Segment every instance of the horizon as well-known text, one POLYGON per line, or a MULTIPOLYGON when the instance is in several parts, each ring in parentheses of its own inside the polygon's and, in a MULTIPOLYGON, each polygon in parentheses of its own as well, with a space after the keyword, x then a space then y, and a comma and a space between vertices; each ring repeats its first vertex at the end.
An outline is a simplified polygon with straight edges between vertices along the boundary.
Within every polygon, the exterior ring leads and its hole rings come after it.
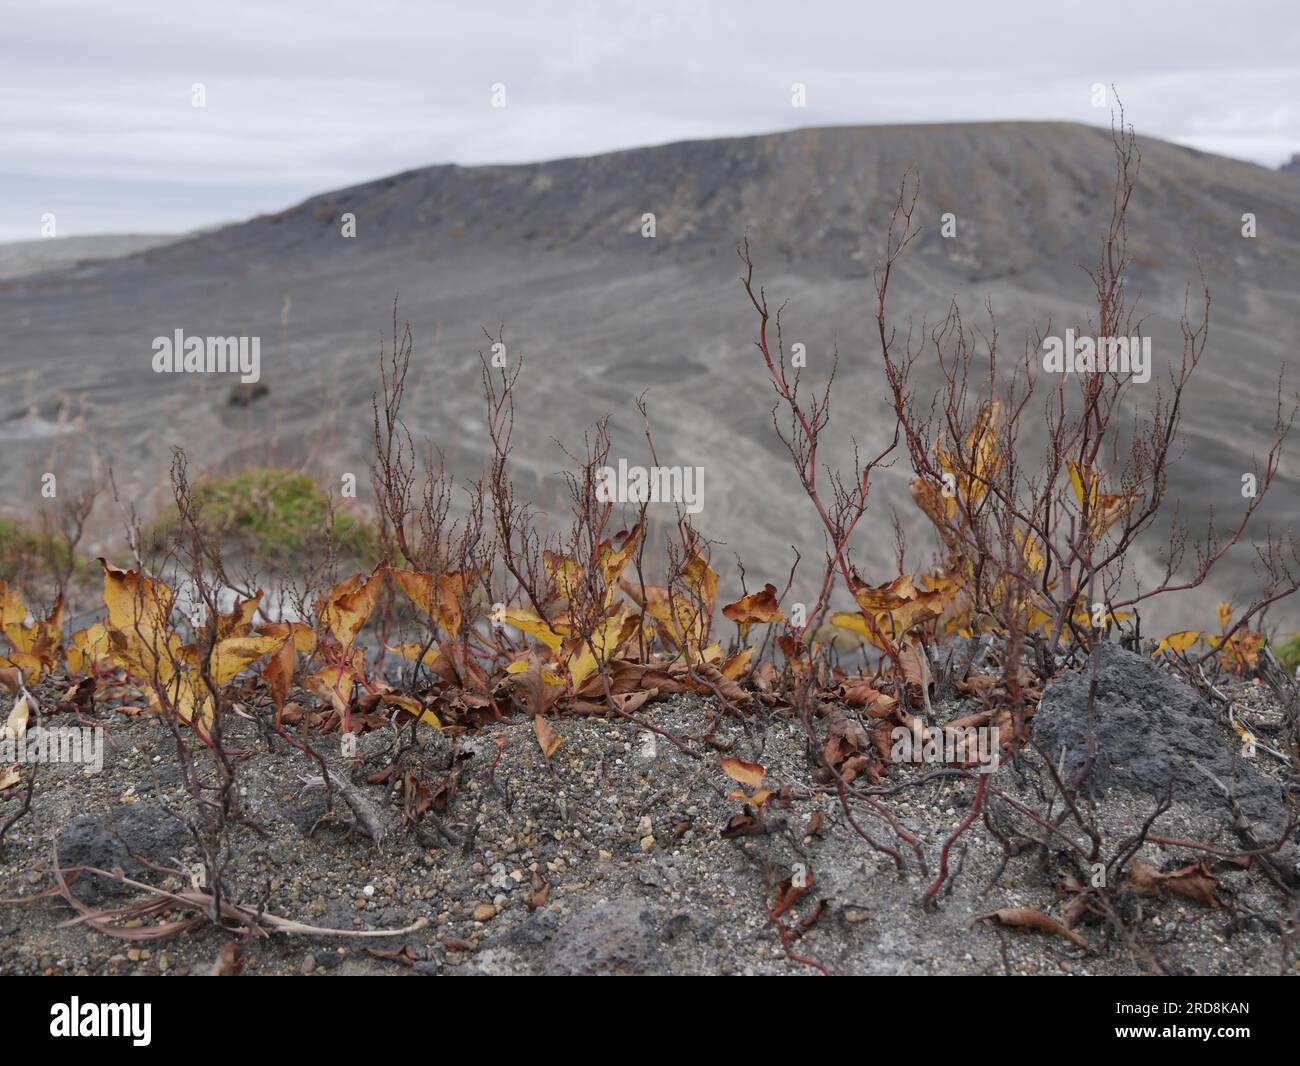
POLYGON ((949 0, 932 6, 922 27, 911 13, 861 11, 847 2, 821 5, 814 16, 773 4, 695 10, 679 2, 611 9, 587 2, 545 16, 514 0, 481 12, 395 0, 377 5, 366 24, 352 24, 346 4, 229 4, 218 11, 166 9, 153 0, 126 0, 107 13, 79 0, 60 0, 37 11, 2 0, 10 48, 0 79, 0 242, 40 239, 46 214, 57 219, 55 236, 189 233, 276 211, 314 195, 429 166, 517 165, 670 144, 848 126, 1074 121, 1105 126, 1117 89, 1141 135, 1273 168, 1300 151, 1300 34, 1284 3, 1260 0, 1235 7, 1231 34, 1218 25, 1208 0, 1163 11, 1111 2, 1048 18, 1024 0, 977 12, 949 0), (1093 98, 1096 84, 1107 88, 1103 107, 1093 98), (795 84, 805 87, 801 107, 792 98, 795 84), (64 16, 52 38, 51 14, 64 16))
MULTIPOLYGON (((1103 124, 1067 118, 1035 118, 955 121, 854 123, 803 126, 715 137, 692 137, 645 144, 622 146, 583 155, 554 155, 531 159, 482 162, 445 161, 364 177, 347 185, 315 189, 298 198, 250 215, 211 222, 186 231, 106 231, 91 233, 59 234, 55 239, 86 239, 128 236, 172 236, 184 238, 243 224, 257 217, 291 209, 316 197, 350 189, 359 188, 403 174, 448 167, 470 170, 494 167, 518 167, 541 166, 577 159, 586 159, 667 148, 677 145, 758 139, 801 133, 895 128, 1039 125, 1071 124, 1106 132, 1108 127, 1103 124)), ((1253 160, 1206 150, 1146 133, 1139 135, 1140 139, 1152 139, 1234 162, 1259 166, 1267 170, 1279 169, 1253 160)), ((0 245, 18 244, 52 239, 33 236, 10 238, 0 233, 0 245)))

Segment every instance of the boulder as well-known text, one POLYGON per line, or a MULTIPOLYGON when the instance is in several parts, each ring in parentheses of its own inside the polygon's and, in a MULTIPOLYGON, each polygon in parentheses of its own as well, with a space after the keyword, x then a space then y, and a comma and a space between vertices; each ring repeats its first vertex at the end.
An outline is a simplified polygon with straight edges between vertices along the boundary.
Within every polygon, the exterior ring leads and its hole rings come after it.
POLYGON ((1212 707, 1191 687, 1162 669, 1155 661, 1111 644, 1100 645, 1082 670, 1060 677, 1047 686, 1033 720, 1034 741, 1057 764, 1063 751, 1067 782, 1083 767, 1088 753, 1088 696, 1094 665, 1099 679, 1094 714, 1097 758, 1084 789, 1092 794, 1113 787, 1158 798, 1172 781, 1174 799, 1197 806, 1227 810, 1221 790, 1201 770, 1207 770, 1226 785, 1235 777, 1237 797, 1244 812, 1262 833, 1280 827, 1286 819, 1281 785, 1240 756, 1221 707, 1212 707))

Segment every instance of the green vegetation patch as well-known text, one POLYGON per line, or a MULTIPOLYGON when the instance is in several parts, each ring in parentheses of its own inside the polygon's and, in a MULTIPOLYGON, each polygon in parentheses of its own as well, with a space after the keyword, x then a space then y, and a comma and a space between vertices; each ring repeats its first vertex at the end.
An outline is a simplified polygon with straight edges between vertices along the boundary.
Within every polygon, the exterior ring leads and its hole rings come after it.
POLYGON ((0 574, 11 577, 69 571, 73 582, 83 584, 97 576, 99 566, 79 554, 74 556, 63 537, 45 530, 0 516, 0 574))
POLYGON ((310 476, 281 468, 254 468, 229 476, 201 481, 194 486, 194 497, 201 506, 204 522, 221 538, 225 546, 274 563, 292 564, 321 551, 332 540, 335 554, 341 559, 365 563, 377 560, 378 536, 373 526, 357 516, 335 509, 331 527, 330 498, 310 476))

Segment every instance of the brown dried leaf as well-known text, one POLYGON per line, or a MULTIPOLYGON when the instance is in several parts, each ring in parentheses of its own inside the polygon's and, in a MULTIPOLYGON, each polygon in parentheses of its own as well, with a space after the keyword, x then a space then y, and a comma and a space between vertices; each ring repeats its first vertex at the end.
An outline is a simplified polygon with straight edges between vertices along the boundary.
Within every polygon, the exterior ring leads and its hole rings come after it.
POLYGON ((722 771, 735 780, 752 788, 761 788, 766 770, 761 765, 744 761, 736 758, 724 758, 720 760, 722 771))
POLYGON ((540 747, 545 758, 549 761, 562 742, 560 737, 544 717, 538 715, 533 718, 534 730, 540 747))
POLYGON ((990 920, 1003 927, 1027 929, 1060 936, 1088 950, 1089 946, 1084 938, 1053 917, 1033 908, 1003 908, 978 917, 975 921, 990 920))

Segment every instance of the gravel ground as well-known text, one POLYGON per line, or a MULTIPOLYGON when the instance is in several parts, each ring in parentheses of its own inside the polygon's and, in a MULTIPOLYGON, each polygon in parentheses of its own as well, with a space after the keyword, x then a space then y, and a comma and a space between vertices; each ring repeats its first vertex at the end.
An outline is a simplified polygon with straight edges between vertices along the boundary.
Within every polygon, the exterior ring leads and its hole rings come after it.
MULTIPOLYGON (((241 795, 250 824, 235 830, 230 885, 239 901, 312 925, 352 932, 428 923, 413 933, 376 940, 300 935, 243 940, 245 974, 503 974, 558 973, 813 974, 813 961, 838 974, 1122 974, 1142 972, 1144 952, 1172 973, 1241 974, 1300 972, 1282 933, 1296 924, 1291 903, 1257 870, 1214 867, 1220 906, 1212 909, 1180 895, 1119 900, 1136 949, 1097 923, 1077 926, 1082 942, 975 920, 1002 907, 1032 907, 1062 917, 1067 847, 1029 848, 1008 860, 993 833, 977 821, 952 851, 952 876, 935 909, 920 904, 944 841, 968 814, 977 786, 971 777, 943 776, 919 783, 933 767, 893 767, 884 787, 904 786, 883 801, 925 853, 928 874, 904 845, 905 873, 849 826, 835 794, 814 784, 802 726, 781 713, 722 725, 715 736, 729 754, 764 766, 766 787, 789 789, 762 814, 759 834, 726 839, 722 832, 744 807, 719 765, 719 752, 700 743, 713 716, 709 702, 681 696, 642 708, 648 719, 703 754, 696 759, 632 722, 581 716, 553 720, 562 743, 547 767, 528 718, 515 718, 454 739, 427 729, 405 763, 435 791, 455 778, 455 793, 437 815, 410 825, 388 783, 367 783, 391 762, 396 737, 390 729, 362 735, 356 761, 339 758, 337 738, 318 739, 333 768, 372 804, 387 832, 381 847, 353 828, 347 806, 336 796, 331 814, 322 791, 300 786, 316 770, 306 757, 279 742, 270 753, 252 721, 234 718, 228 744, 251 752, 238 763, 241 795), (802 961, 789 958, 765 908, 800 867, 812 873, 810 889, 782 918, 802 961)), ((0 970, 9 974, 206 974, 232 937, 208 924, 163 942, 125 943, 68 920, 70 908, 48 891, 54 842, 62 833, 62 862, 116 864, 164 888, 182 887, 179 877, 135 864, 133 854, 161 867, 186 868, 201 856, 181 821, 192 807, 179 775, 174 740, 159 718, 115 713, 96 709, 112 740, 100 773, 69 765, 41 766, 31 811, 8 831, 0 858, 0 970)), ((1235 851, 1228 810, 1175 804, 1153 829, 1169 839, 1206 840, 1235 851)), ((1149 797, 1111 790, 1092 806, 1108 854, 1146 819, 1154 805, 1149 797)), ((1045 773, 1032 754, 993 776, 999 790, 1039 811, 1045 773)), ((1138 858, 1165 872, 1198 859, 1189 849, 1146 844, 1138 858)), ((88 883, 85 876, 72 887, 87 902, 119 907, 130 898, 118 884, 88 883)), ((880 844, 899 844, 886 824, 856 800, 853 820, 880 844)), ((22 803, 22 783, 1 793, 0 824, 22 803)), ((1003 802, 994 806, 994 826, 1029 825, 1003 802)), ((963 711, 956 704, 935 710, 941 720, 963 711)), ((1225 721, 1223 744, 1237 743, 1225 721)))

